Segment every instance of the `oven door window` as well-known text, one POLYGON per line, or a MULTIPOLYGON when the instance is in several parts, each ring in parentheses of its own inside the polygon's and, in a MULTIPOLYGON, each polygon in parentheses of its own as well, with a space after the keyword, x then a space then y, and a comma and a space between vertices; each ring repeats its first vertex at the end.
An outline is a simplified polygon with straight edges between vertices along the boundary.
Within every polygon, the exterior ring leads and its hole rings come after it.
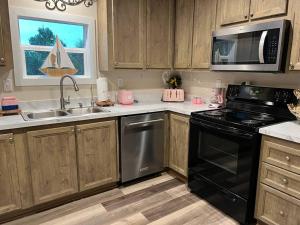
POLYGON ((221 136, 210 133, 204 133, 199 133, 199 146, 202 146, 198 150, 198 158, 202 159, 207 162, 212 164, 225 170, 232 174, 237 175, 238 171, 238 160, 240 144, 230 139, 227 139, 221 136))

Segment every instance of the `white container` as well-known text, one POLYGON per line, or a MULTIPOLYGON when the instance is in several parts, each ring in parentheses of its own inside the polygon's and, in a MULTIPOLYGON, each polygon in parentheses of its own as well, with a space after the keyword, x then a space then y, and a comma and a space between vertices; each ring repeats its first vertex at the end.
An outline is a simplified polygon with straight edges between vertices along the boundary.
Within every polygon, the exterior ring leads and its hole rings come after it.
POLYGON ((107 101, 108 99, 108 83, 107 78, 103 77, 99 77, 101 78, 98 78, 96 82, 97 86, 97 100, 100 101, 107 101))

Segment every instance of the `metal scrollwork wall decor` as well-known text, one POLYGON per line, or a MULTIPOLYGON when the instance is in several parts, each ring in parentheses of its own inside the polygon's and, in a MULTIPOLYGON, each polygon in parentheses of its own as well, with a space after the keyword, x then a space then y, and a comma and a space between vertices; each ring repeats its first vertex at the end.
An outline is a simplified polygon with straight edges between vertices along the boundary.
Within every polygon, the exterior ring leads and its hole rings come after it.
POLYGON ((45 2, 45 7, 50 10, 54 10, 56 9, 60 11, 65 11, 67 7, 67 5, 72 6, 76 6, 82 3, 84 3, 85 6, 88 7, 92 6, 95 1, 96 3, 96 0, 33 0, 36 1, 41 2, 45 2))

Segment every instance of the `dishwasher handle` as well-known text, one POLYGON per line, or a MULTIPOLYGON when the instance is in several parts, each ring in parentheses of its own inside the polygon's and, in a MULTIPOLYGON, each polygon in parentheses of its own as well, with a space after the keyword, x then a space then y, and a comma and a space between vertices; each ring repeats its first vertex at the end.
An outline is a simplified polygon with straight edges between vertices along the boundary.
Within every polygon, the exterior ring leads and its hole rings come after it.
POLYGON ((155 119, 157 120, 152 120, 140 122, 136 122, 127 124, 124 126, 128 128, 137 127, 141 127, 148 126, 155 123, 164 122, 164 119, 155 119))

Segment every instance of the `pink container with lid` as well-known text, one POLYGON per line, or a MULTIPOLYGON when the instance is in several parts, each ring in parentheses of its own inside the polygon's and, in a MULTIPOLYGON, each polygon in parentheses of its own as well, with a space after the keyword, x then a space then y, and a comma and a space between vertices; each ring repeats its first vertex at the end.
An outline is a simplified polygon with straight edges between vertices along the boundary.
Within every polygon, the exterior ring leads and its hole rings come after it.
POLYGON ((134 101, 133 92, 128 90, 120 90, 118 93, 118 103, 121 104, 126 105, 130 105, 134 103, 134 101))

